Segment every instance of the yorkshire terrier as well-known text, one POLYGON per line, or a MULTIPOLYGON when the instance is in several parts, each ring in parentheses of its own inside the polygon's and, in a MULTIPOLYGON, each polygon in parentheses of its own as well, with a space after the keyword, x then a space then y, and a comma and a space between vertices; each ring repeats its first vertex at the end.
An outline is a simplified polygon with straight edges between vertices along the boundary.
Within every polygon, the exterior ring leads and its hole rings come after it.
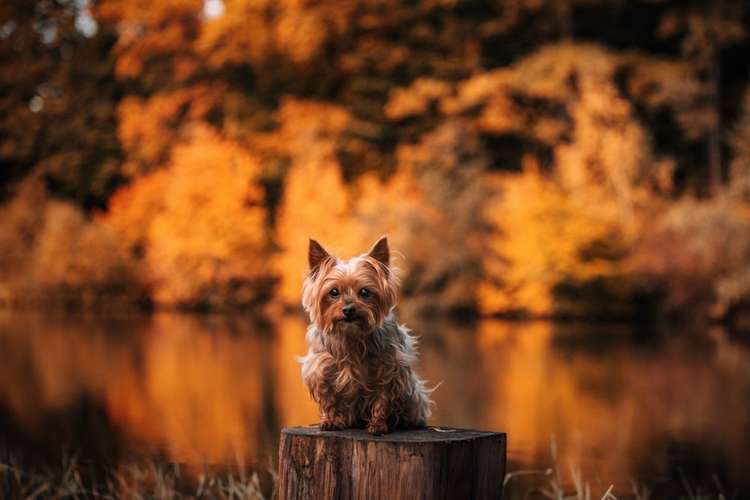
POLYGON ((309 350, 300 360, 303 380, 321 410, 320 429, 366 428, 370 434, 379 435, 397 428, 424 428, 430 415, 430 392, 412 368, 417 356, 416 339, 405 326, 398 324, 393 316, 399 285, 396 269, 390 266, 390 254, 387 240, 384 236, 366 253, 348 260, 340 260, 330 254, 316 241, 309 240, 309 271, 303 283, 302 304, 311 320, 306 336, 309 350))

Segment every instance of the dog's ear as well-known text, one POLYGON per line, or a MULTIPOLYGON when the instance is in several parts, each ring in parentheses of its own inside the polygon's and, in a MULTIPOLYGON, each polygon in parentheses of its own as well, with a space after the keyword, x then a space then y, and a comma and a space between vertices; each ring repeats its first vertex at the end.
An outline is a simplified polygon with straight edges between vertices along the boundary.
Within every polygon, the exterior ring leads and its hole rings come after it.
POLYGON ((311 270, 315 270, 324 260, 330 257, 330 254, 316 241, 310 238, 309 243, 308 257, 309 265, 311 270))
POLYGON ((368 253, 369 256, 377 260, 382 263, 386 266, 389 266, 389 257, 390 257, 388 244, 387 237, 383 236, 375 243, 368 253))

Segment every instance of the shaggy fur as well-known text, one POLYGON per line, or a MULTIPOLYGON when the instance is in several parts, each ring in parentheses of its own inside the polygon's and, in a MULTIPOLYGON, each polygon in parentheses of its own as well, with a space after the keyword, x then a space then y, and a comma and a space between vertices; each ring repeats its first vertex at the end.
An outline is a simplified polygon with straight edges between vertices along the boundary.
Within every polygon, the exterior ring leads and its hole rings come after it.
POLYGON ((345 261, 330 255, 314 240, 310 240, 309 255, 310 270, 303 284, 302 303, 310 318, 311 324, 307 331, 308 353, 301 359, 303 380, 321 410, 321 428, 327 430, 365 426, 371 434, 383 434, 392 429, 424 427, 430 414, 429 392, 412 367, 417 357, 416 340, 405 327, 394 321, 393 310, 396 304, 399 282, 394 269, 390 267, 387 238, 381 238, 368 253, 345 261))

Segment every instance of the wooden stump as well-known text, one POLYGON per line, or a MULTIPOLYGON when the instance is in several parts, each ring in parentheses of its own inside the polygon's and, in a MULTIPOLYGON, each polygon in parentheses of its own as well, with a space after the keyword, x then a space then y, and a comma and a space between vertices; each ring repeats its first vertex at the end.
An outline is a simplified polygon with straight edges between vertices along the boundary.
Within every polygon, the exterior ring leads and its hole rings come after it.
POLYGON ((418 499, 428 500, 501 499, 506 457, 506 434, 455 429, 437 431, 431 428, 419 430, 394 432, 383 436, 372 436, 362 430, 322 431, 315 427, 298 427, 282 429, 280 447, 279 500, 337 499, 384 499, 395 500, 418 499))

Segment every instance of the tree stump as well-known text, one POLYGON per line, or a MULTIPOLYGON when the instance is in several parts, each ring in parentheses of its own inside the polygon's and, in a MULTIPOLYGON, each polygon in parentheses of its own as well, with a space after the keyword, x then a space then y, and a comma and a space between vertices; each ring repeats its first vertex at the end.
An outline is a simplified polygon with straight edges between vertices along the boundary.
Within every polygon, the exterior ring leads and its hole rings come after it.
POLYGON ((287 428, 282 430, 280 446, 280 464, 278 496, 280 500, 306 500, 383 499, 396 500, 419 499, 428 500, 501 499, 506 459, 506 434, 456 429, 426 429, 395 432, 381 436, 371 436, 363 430, 321 431, 316 427, 287 428))

